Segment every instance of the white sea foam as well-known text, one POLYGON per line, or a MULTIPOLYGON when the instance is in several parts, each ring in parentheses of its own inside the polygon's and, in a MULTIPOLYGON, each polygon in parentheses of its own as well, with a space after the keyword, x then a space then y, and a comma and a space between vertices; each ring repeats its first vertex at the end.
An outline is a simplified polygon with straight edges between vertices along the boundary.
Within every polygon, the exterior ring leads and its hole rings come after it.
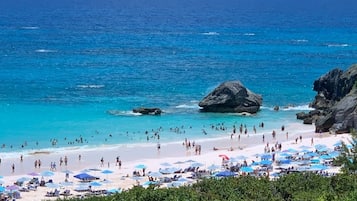
POLYGON ((242 35, 249 36, 255 36, 257 34, 253 33, 245 33, 242 35))
POLYGON ((306 39, 296 39, 292 41, 300 43, 305 43, 309 41, 306 39))
POLYGON ((205 35, 219 35, 219 33, 217 32, 206 32, 201 34, 205 35))
POLYGON ((286 106, 281 108, 281 110, 285 111, 294 110, 315 110, 312 108, 308 106, 310 105, 302 105, 298 106, 286 106))
POLYGON ((108 110, 107 112, 112 115, 117 116, 140 116, 143 114, 139 113, 134 113, 133 111, 129 111, 113 110, 108 110))
POLYGON ((178 105, 174 108, 185 109, 200 109, 200 107, 196 104, 191 105, 185 104, 181 104, 179 105, 178 105))
MULTIPOLYGON (((308 106, 310 105, 299 105, 297 106, 293 105, 289 105, 287 106, 280 106, 279 109, 283 111, 290 111, 294 110, 299 111, 306 111, 315 110, 312 108, 308 106)), ((272 110, 274 110, 274 107, 270 107, 262 106, 261 109, 272 110)))
POLYGON ((39 27, 35 26, 23 26, 25 27, 21 27, 21 29, 25 29, 32 30, 39 29, 39 27))
POLYGON ((78 88, 103 88, 106 86, 104 85, 99 85, 93 84, 90 84, 86 85, 77 85, 78 88))
POLYGON ((39 49, 35 50, 35 52, 40 53, 49 53, 58 52, 56 50, 44 49, 39 49))
POLYGON ((341 44, 335 43, 330 43, 332 44, 327 44, 328 47, 347 47, 351 45, 345 43, 341 44))

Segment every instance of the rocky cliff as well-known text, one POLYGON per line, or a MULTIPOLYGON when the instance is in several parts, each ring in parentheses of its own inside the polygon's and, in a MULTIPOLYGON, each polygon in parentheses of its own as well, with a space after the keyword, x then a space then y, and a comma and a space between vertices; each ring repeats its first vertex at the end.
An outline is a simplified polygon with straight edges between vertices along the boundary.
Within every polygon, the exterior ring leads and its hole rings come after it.
POLYGON ((245 112, 250 113, 254 113, 258 112, 262 103, 262 97, 259 95, 252 92, 246 88, 238 81, 228 81, 230 82, 225 82, 220 85, 199 102, 199 106, 202 107, 201 111, 206 112, 237 113, 241 113, 245 112))
POLYGON ((357 128, 357 113, 356 109, 357 103, 357 87, 356 83, 357 79, 357 65, 352 65, 349 69, 344 72, 340 69, 334 69, 322 76, 314 82, 314 89, 317 93, 314 100, 311 105, 316 110, 306 114, 299 113, 297 117, 304 120, 304 123, 311 123, 315 122, 316 132, 323 132, 330 131, 338 133, 350 132, 352 128, 357 128))

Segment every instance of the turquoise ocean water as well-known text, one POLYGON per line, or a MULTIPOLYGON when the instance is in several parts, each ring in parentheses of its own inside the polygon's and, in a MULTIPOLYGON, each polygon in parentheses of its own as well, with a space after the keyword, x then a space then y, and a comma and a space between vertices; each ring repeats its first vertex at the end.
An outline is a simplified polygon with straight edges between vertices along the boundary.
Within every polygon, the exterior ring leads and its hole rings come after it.
POLYGON ((357 4, 353 1, 307 1, 289 2, 276 0, 268 1, 232 1, 170 0, 129 1, 69 0, 47 2, 43 0, 5 0, 0 2, 0 140, 2 154, 25 150, 79 146, 95 146, 105 144, 147 143, 147 135, 151 144, 158 141, 152 137, 158 131, 161 142, 181 141, 185 138, 194 139, 205 137, 216 137, 229 132, 234 125, 246 124, 249 130, 261 122, 265 122, 267 132, 289 123, 296 122, 295 113, 306 110, 315 94, 312 90, 313 81, 331 69, 337 67, 344 69, 357 62, 357 4), (242 116, 231 114, 200 113, 197 103, 220 83, 228 80, 240 80, 246 87, 263 96, 263 107, 256 116, 242 116), (165 112, 160 116, 135 116, 130 110, 140 106, 161 108, 165 112), (223 123, 229 129, 225 132, 210 129, 212 125, 219 126, 223 123), (292 107, 276 112, 272 109, 275 105, 292 107), (114 110, 116 115, 108 114, 114 110), (203 128, 208 135, 202 133, 203 128))

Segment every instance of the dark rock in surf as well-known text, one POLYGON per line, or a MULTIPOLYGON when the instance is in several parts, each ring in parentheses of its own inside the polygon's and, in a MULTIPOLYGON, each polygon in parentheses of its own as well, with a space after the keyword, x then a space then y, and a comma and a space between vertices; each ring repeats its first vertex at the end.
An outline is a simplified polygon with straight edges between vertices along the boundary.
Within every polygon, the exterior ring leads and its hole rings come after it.
POLYGON ((225 82, 220 85, 216 88, 199 102, 199 106, 202 107, 201 112, 210 112, 231 113, 249 113, 253 114, 258 112, 262 103, 262 97, 259 95, 252 92, 241 84, 241 82, 237 81, 228 81, 230 82, 225 82))
POLYGON ((133 112, 136 113, 140 113, 144 115, 160 115, 162 112, 163 111, 159 108, 148 108, 140 107, 142 108, 137 108, 133 109, 133 112))

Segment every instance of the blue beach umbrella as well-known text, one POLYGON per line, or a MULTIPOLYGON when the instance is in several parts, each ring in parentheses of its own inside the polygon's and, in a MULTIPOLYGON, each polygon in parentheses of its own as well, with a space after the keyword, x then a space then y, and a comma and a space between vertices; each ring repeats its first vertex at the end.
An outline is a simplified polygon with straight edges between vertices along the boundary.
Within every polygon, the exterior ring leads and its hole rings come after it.
POLYGON ((103 174, 112 174, 114 172, 110 170, 104 170, 100 172, 103 174))
POLYGON ((139 164, 135 166, 135 168, 140 169, 146 169, 147 167, 147 166, 143 164, 139 164))
POLYGON ((260 165, 265 166, 270 166, 272 163, 272 161, 268 160, 262 160, 261 162, 260 160, 260 165))
POLYGON ((314 164, 310 166, 310 170, 313 171, 317 171, 324 170, 328 169, 328 167, 321 164, 314 164))
POLYGON ((4 192, 6 190, 5 187, 1 186, 0 187, 0 192, 4 192))
POLYGON ((236 173, 229 171, 223 171, 222 172, 218 172, 218 173, 214 175, 217 177, 231 177, 236 175, 236 173))
POLYGON ((163 176, 163 174, 159 172, 151 172, 147 174, 149 175, 148 176, 154 177, 155 178, 159 178, 163 176))
POLYGON ((46 187, 56 189, 60 187, 60 185, 55 183, 46 183, 45 185, 46 187))
POLYGON ((21 183, 31 180, 31 178, 27 177, 22 177, 16 180, 16 181, 20 183, 21 183))
POLYGON ((326 155, 321 155, 319 158, 323 160, 328 160, 333 158, 329 155, 324 154, 326 155))
POLYGON ((102 186, 102 184, 98 182, 94 181, 92 183, 91 181, 89 185, 93 187, 97 187, 102 186))
POLYGON ((50 171, 43 171, 43 173, 42 171, 40 175, 45 177, 49 177, 54 175, 54 172, 50 171))
POLYGON ((266 153, 260 155, 261 159, 271 159, 272 158, 271 154, 264 154, 266 153))
POLYGON ((246 173, 250 173, 254 172, 254 169, 252 167, 248 166, 243 166, 245 167, 241 167, 240 170, 241 171, 246 173))

